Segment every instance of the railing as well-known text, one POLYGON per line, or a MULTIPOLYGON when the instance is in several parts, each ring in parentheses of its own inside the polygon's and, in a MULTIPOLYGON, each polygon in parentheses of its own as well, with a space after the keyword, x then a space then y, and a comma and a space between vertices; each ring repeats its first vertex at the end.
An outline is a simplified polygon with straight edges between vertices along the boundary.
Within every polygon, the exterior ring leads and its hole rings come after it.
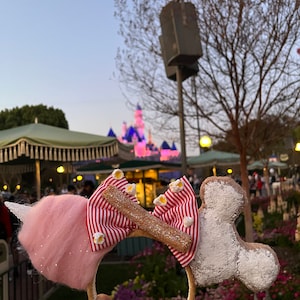
POLYGON ((25 260, 0 275, 0 300, 37 300, 46 299, 48 294, 55 290, 56 286, 55 284, 47 280, 39 274, 32 267, 29 261, 25 260))
POLYGON ((32 266, 29 260, 25 259, 9 268, 9 262, 8 247, 5 241, 0 240, 0 300, 39 300, 46 299, 49 294, 55 290, 56 286, 55 284, 47 280, 38 273, 32 266))

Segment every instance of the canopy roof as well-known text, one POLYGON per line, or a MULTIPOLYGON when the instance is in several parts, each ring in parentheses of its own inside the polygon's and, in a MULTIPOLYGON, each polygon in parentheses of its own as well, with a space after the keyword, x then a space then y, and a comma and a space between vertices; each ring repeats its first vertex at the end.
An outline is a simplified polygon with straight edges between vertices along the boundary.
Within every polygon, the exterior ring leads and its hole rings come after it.
MULTIPOLYGON (((145 160, 130 160, 132 161, 127 161, 119 164, 118 167, 119 168, 126 172, 127 171, 134 171, 138 169, 141 170, 157 169, 164 170, 174 169, 178 169, 182 168, 180 163, 172 162, 168 162, 145 160)), ((77 169, 77 172, 83 174, 106 174, 110 173, 114 170, 113 166, 110 166, 106 164, 104 164, 100 162, 101 163, 92 163, 77 169)))
POLYGON ((235 153, 226 152, 214 150, 210 150, 206 152, 205 152, 200 155, 196 156, 191 156, 187 158, 187 163, 190 167, 194 167, 194 168, 198 167, 217 166, 238 165, 240 162, 240 155, 235 153))
POLYGON ((289 167, 288 166, 286 163, 280 162, 275 162, 264 160, 260 161, 255 161, 247 166, 247 169, 250 170, 254 170, 263 169, 264 167, 273 168, 285 169, 289 167))
POLYGON ((38 123, 36 123, 22 126, 0 131, 0 163, 3 163, 15 160, 20 157, 25 156, 31 159, 42 160, 68 162, 73 162, 93 160, 103 158, 109 158, 117 156, 124 159, 132 159, 133 155, 132 147, 121 143, 115 138, 96 135, 74 131, 38 123))

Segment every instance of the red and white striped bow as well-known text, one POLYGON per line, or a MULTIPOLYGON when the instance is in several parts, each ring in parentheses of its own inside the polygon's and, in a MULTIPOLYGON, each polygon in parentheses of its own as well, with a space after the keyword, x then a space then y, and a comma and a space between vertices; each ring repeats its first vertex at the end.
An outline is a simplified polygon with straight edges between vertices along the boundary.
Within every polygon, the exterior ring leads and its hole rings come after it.
MULTIPOLYGON (((131 189, 121 170, 115 170, 97 189, 88 201, 87 210, 87 227, 92 251, 96 251, 114 246, 129 235, 134 230, 138 227, 129 219, 105 200, 102 194, 108 186, 113 185, 128 196, 133 202, 137 202, 136 198, 130 194, 131 189)), ((182 253, 170 247, 170 249, 183 267, 187 266, 194 256, 198 241, 199 236, 198 219, 198 210, 193 189, 187 179, 184 177, 170 184, 168 191, 164 194, 159 196, 154 200, 155 208, 152 214, 172 226, 186 233, 192 237, 192 243, 190 248, 186 253, 182 253)), ((149 231, 151 234, 151 227, 149 231)))
POLYGON ((192 237, 192 243, 189 251, 185 253, 179 252, 177 250, 170 247, 170 249, 174 255, 183 267, 187 266, 194 256, 198 244, 199 234, 198 209, 194 191, 187 178, 185 176, 180 179, 178 179, 170 184, 168 189, 164 195, 160 195, 154 200, 155 208, 152 214, 164 221, 168 224, 186 233, 192 237))

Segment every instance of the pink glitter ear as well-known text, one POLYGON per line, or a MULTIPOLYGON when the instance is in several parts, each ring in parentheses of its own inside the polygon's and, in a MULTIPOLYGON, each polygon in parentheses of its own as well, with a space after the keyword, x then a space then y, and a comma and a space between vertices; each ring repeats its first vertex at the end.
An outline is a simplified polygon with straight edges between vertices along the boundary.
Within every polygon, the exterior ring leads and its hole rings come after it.
POLYGON ((51 281, 60 283, 79 290, 86 290, 88 285, 93 279, 97 271, 98 266, 105 254, 113 248, 107 248, 92 254, 86 226, 86 211, 87 199, 81 196, 65 194, 66 195, 50 196, 46 197, 38 201, 27 213, 18 236, 20 242, 29 256, 32 263, 38 272, 51 281))

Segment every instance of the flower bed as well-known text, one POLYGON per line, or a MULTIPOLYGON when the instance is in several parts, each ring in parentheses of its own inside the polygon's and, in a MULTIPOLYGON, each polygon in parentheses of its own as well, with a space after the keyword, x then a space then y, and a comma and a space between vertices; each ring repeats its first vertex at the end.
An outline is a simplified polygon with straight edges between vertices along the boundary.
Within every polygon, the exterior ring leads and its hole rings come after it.
MULTIPOLYGON (((300 283, 300 243, 296 242, 294 237, 296 223, 294 218, 287 221, 283 221, 282 214, 278 213, 270 214, 266 214, 260 220, 253 218, 257 224, 254 225, 262 231, 257 236, 258 241, 272 246, 279 257, 281 268, 277 279, 268 291, 262 292, 255 295, 236 279, 227 280, 218 285, 204 288, 197 288, 196 300, 208 300, 221 299, 225 300, 280 299, 300 299, 300 293, 299 289, 300 283)), ((135 264, 136 272, 136 277, 116 286, 112 294, 114 300, 139 299, 184 299, 187 294, 187 280, 184 272, 166 247, 156 241, 153 247, 145 250, 133 258, 131 262, 135 264)))

